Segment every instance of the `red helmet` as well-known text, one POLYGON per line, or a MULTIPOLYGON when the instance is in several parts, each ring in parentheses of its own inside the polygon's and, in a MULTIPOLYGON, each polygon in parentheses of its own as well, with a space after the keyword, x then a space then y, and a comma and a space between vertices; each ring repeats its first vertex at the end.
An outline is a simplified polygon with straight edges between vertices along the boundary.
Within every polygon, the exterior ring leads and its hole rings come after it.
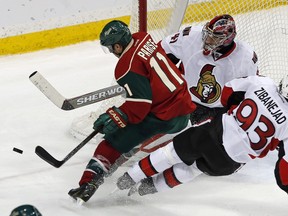
POLYGON ((236 35, 236 29, 235 22, 232 16, 231 16, 227 14, 226 14, 214 17, 211 21, 205 24, 202 30, 202 36, 204 53, 207 52, 207 54, 220 49, 224 46, 228 46, 229 45, 233 42, 236 35))

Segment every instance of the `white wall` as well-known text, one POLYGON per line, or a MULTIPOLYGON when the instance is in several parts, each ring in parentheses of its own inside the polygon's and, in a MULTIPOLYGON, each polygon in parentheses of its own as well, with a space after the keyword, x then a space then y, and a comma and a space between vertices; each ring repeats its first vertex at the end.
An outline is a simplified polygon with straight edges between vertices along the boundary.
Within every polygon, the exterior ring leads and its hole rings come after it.
POLYGON ((131 4, 132 0, 0 0, 0 37, 4 37, 50 29, 60 27, 95 21, 107 18, 128 15, 131 13, 131 4))

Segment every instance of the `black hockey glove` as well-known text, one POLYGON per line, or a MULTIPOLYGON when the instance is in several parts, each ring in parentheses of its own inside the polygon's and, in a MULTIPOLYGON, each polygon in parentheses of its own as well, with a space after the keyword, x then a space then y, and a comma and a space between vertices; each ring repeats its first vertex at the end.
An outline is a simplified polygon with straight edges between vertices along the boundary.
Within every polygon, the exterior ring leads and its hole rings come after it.
POLYGON ((227 102, 227 108, 230 109, 232 107, 238 106, 244 99, 245 93, 244 91, 235 91, 237 92, 233 92, 230 96, 227 102))
POLYGON ((192 126, 196 126, 210 119, 212 120, 218 113, 224 113, 228 110, 225 108, 210 108, 203 106, 199 104, 197 104, 197 107, 195 111, 190 114, 190 119, 192 126))
POLYGON ((112 133, 116 131, 120 128, 122 128, 126 127, 128 119, 127 115, 118 108, 114 106, 113 107, 108 109, 106 112, 106 113, 101 114, 98 118, 94 123, 93 129, 95 129, 103 127, 101 131, 100 132, 105 134, 112 133))

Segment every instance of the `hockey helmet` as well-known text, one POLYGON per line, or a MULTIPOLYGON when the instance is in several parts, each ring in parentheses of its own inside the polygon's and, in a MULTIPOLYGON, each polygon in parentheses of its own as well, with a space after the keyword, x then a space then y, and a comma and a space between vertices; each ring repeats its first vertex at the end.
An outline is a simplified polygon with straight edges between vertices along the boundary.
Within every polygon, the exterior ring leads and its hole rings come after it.
POLYGON ((235 22, 232 16, 231 16, 227 14, 223 14, 225 15, 220 15, 215 17, 209 22, 207 22, 204 26, 202 30, 202 34, 203 46, 204 52, 208 52, 209 53, 212 51, 216 51, 220 49, 224 46, 227 46, 231 44, 236 36, 236 29, 235 22))
POLYGON ((285 75, 281 80, 279 86, 279 91, 281 95, 283 95, 288 101, 288 75, 285 75))
POLYGON ((12 211, 10 215, 11 216, 41 216, 43 215, 39 212, 37 208, 31 205, 27 204, 19 206, 12 211))
POLYGON ((109 52, 113 53, 113 45, 117 43, 118 44, 119 44, 123 47, 123 51, 125 49, 132 39, 132 36, 130 31, 127 25, 123 22, 119 20, 114 20, 105 25, 101 33, 100 34, 100 44, 103 46, 108 48, 109 52))

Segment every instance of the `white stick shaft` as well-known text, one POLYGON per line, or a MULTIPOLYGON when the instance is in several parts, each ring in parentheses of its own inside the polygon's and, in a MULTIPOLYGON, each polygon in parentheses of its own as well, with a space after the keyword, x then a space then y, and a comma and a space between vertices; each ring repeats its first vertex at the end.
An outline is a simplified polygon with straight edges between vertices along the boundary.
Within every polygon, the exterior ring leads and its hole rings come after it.
POLYGON ((34 85, 51 101, 58 107, 61 108, 65 100, 65 98, 49 83, 40 73, 36 71, 37 72, 32 73, 29 78, 34 85))

